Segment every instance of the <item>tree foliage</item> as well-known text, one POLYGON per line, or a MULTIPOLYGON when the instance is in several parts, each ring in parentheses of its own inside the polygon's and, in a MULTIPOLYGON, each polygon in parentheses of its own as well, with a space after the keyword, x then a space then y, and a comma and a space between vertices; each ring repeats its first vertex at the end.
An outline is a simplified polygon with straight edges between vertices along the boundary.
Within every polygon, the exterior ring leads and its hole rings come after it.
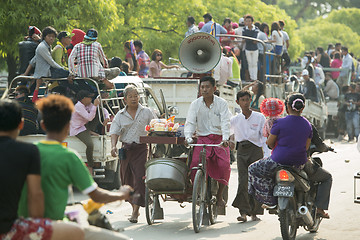
MULTIPOLYGON (((333 11, 327 16, 329 17, 323 18, 327 21, 334 23, 341 23, 349 27, 355 32, 360 35, 360 26, 359 22, 360 16, 360 9, 358 8, 346 8, 335 11, 333 11)), ((322 21, 322 19, 318 18, 317 21, 322 21)))
POLYGON ((342 8, 360 8, 360 1, 356 0, 262 0, 264 3, 276 5, 285 10, 293 19, 297 21, 302 20, 301 22, 307 21, 307 20, 316 18, 317 17, 326 15, 335 10, 342 8))
POLYGON ((286 30, 289 34, 291 39, 290 55, 296 56, 303 50, 303 46, 294 31, 297 26, 296 22, 277 6, 269 6, 258 0, 239 1, 231 0, 226 1, 210 0, 196 0, 180 1, 170 0, 166 1, 160 0, 52 0, 45 1, 35 0, 30 1, 14 0, 6 0, 0 9, 0 31, 2 35, 0 39, 0 54, 7 59, 9 72, 14 72, 15 58, 18 53, 17 43, 23 39, 29 25, 35 25, 41 29, 52 24, 59 31, 66 30, 70 31, 74 28, 79 28, 85 31, 89 28, 94 27, 99 31, 99 41, 102 45, 108 57, 119 56, 124 59, 125 54, 123 48, 124 42, 131 39, 139 39, 143 41, 145 50, 150 55, 155 48, 163 51, 165 57, 178 57, 178 50, 181 42, 184 38, 184 34, 187 30, 186 21, 187 16, 193 15, 197 23, 203 20, 202 15, 207 12, 212 12, 215 21, 221 23, 225 17, 230 17, 235 23, 243 15, 249 13, 253 15, 257 21, 266 22, 270 25, 273 21, 283 19, 286 23, 286 30))
POLYGON ((313 50, 320 46, 326 49, 329 43, 335 44, 335 43, 339 42, 348 47, 350 52, 353 52, 356 56, 360 56, 360 36, 356 33, 349 27, 343 24, 339 23, 332 23, 327 21, 323 21, 318 23, 308 25, 299 29, 298 32, 302 42, 305 44, 305 50, 313 50))

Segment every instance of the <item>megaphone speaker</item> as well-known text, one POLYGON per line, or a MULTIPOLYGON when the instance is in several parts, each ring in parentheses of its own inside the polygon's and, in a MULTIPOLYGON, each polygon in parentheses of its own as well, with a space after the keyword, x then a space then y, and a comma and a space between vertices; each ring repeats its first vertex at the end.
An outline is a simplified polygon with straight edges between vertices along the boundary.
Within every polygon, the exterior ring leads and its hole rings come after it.
POLYGON ((179 58, 182 65, 188 70, 193 73, 204 73, 214 69, 219 62, 221 57, 221 49, 220 44, 215 37, 210 34, 202 32, 198 32, 188 36, 183 40, 180 46, 179 51, 179 58))

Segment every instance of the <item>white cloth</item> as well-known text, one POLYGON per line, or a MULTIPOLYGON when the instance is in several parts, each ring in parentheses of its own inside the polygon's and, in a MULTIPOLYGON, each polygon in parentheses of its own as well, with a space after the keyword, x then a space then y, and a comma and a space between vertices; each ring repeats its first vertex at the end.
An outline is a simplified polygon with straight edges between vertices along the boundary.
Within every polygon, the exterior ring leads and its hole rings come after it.
MULTIPOLYGON (((240 50, 244 51, 245 49, 245 44, 242 44, 242 38, 238 38, 236 39, 240 42, 237 43, 237 47, 238 46, 240 50)), ((241 26, 235 29, 235 35, 237 35, 242 36, 243 28, 245 28, 241 26)))
POLYGON ((331 79, 327 81, 324 90, 325 95, 328 96, 333 99, 337 99, 339 96, 339 88, 337 84, 331 79))
POLYGON ((186 138, 192 138, 195 131, 200 136, 207 136, 211 134, 222 135, 222 140, 229 140, 230 134, 230 120, 231 114, 229 110, 227 101, 219 97, 214 95, 213 103, 210 106, 210 108, 206 106, 206 105, 202 96, 192 102, 188 111, 185 125, 184 132, 186 138))
POLYGON ((245 141, 245 140, 249 141, 255 145, 263 148, 264 153, 264 157, 270 156, 270 151, 266 145, 266 139, 262 133, 266 119, 262 114, 258 112, 253 111, 248 119, 245 119, 245 116, 241 113, 235 116, 230 119, 231 129, 231 135, 234 134, 235 140, 237 142, 245 141))
POLYGON ((248 68, 251 80, 259 80, 257 79, 258 65, 258 59, 259 51, 257 50, 253 51, 245 50, 246 57, 248 64, 248 68))
POLYGON ((317 86, 321 85, 324 81, 325 80, 325 76, 323 71, 321 67, 316 67, 318 66, 314 67, 314 79, 317 86))
POLYGON ((281 31, 281 32, 283 36, 283 40, 284 44, 283 47, 283 51, 284 53, 288 52, 286 42, 290 40, 288 33, 282 30, 281 31))
POLYGON ((271 40, 276 40, 275 45, 282 46, 283 46, 283 36, 281 33, 281 37, 278 31, 274 30, 273 32, 272 30, 271 40))
MULTIPOLYGON (((348 53, 347 55, 343 57, 342 64, 341 68, 344 69, 349 69, 347 70, 351 71, 353 62, 353 60, 350 54, 348 53)), ((348 72, 345 72, 341 71, 340 73, 340 77, 348 76, 348 72)))
POLYGON ((224 55, 223 53, 219 62, 214 69, 214 74, 213 76, 217 83, 217 84, 222 85, 226 83, 230 78, 232 75, 232 60, 224 55))
POLYGON ((132 118, 130 114, 126 111, 126 107, 120 110, 115 116, 110 128, 110 134, 120 135, 120 141, 127 143, 140 143, 140 136, 146 136, 147 134, 145 127, 149 124, 152 119, 156 118, 152 111, 150 109, 139 104, 137 111, 135 115, 135 119, 132 118))
MULTIPOLYGON (((261 40, 265 42, 269 39, 268 38, 266 34, 264 32, 260 31, 259 32, 257 37, 260 41, 261 40)), ((260 54, 263 54, 264 52, 264 48, 262 44, 260 43, 256 44, 258 45, 258 49, 260 54)), ((266 45, 266 50, 267 52, 268 48, 266 45)), ((267 45, 266 42, 265 44, 267 45)))

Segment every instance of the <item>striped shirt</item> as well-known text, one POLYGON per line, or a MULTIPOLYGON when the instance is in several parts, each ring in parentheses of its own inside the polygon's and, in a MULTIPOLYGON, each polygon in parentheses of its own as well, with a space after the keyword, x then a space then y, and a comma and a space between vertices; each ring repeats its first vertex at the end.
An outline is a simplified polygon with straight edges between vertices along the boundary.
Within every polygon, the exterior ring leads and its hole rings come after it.
POLYGON ((105 78, 104 67, 108 67, 108 63, 105 55, 101 46, 101 44, 95 41, 89 45, 82 43, 76 45, 72 51, 69 58, 69 69, 70 73, 79 77, 86 78, 96 77, 105 78), (75 67, 75 59, 77 64, 75 67))

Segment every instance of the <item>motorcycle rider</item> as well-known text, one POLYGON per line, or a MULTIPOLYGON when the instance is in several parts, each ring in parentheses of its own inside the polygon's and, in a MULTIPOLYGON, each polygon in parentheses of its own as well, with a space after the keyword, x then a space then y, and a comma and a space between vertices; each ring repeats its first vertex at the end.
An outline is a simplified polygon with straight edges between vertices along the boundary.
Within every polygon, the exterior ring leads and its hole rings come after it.
POLYGON ((312 135, 312 130, 310 122, 300 115, 305 107, 305 99, 303 95, 299 93, 295 93, 288 96, 288 100, 286 105, 289 115, 283 118, 276 120, 273 125, 267 143, 270 148, 274 148, 270 157, 259 160, 250 165, 248 169, 249 174, 248 185, 249 194, 253 195, 259 202, 263 203, 263 207, 272 209, 276 208, 277 200, 273 195, 273 191, 275 184, 275 180, 274 176, 277 168, 283 165, 291 166, 295 168, 302 169, 307 161, 307 155, 306 151, 310 146, 312 135))

